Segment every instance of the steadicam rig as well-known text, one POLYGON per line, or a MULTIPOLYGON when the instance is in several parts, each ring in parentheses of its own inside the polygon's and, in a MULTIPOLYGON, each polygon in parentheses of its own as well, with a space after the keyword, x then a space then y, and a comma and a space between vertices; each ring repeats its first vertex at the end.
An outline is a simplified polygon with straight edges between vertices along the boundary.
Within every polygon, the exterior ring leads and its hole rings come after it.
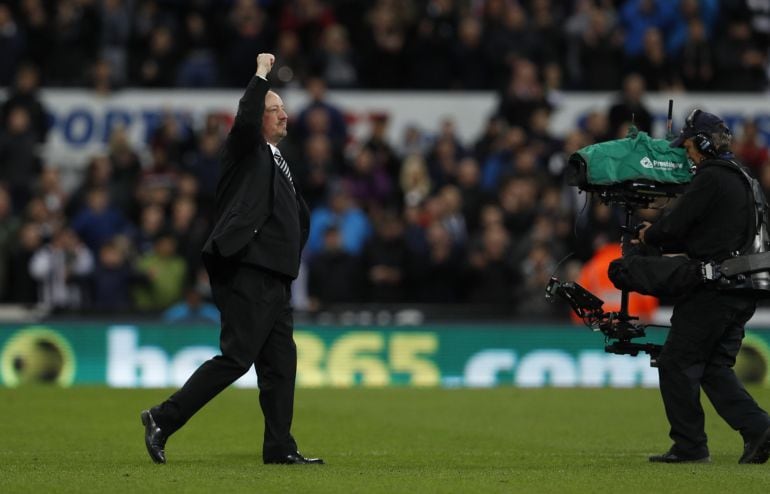
MULTIPOLYGON (((631 239, 638 234, 638 228, 631 227, 631 219, 636 209, 648 208, 663 198, 673 198, 681 194, 692 178, 690 163, 683 149, 670 147, 668 140, 651 138, 647 133, 639 131, 632 125, 626 138, 591 145, 578 150, 569 157, 566 173, 566 180, 568 184, 599 199, 603 203, 623 206, 625 211, 625 222, 622 228, 624 253, 631 239)), ((638 323, 638 318, 628 314, 629 290, 621 290, 621 303, 619 312, 604 312, 603 301, 575 282, 561 282, 553 276, 546 288, 546 298, 551 301, 558 297, 564 299, 589 328, 605 335, 605 352, 635 356, 642 352, 649 354, 652 366, 656 367, 662 346, 654 343, 634 343, 633 339, 645 337, 647 325, 638 323)), ((671 139, 673 101, 669 101, 668 130, 671 139)))
POLYGON ((602 308, 604 302, 593 294, 575 282, 561 282, 552 276, 546 288, 546 299, 552 301, 557 297, 564 299, 570 306, 576 315, 581 318, 586 325, 594 331, 601 332, 605 337, 605 351, 609 353, 636 356, 641 352, 649 354, 651 367, 657 367, 657 359, 663 346, 653 343, 635 343, 630 340, 637 338, 645 337, 647 325, 636 322, 638 318, 630 315, 622 307, 620 312, 605 312, 602 308))

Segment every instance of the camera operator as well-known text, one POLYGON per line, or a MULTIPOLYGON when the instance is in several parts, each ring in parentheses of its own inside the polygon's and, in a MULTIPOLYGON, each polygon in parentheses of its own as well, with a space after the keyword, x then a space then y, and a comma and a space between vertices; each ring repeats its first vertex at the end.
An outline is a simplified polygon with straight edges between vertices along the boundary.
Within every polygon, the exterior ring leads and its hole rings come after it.
MULTIPOLYGON (((675 304, 669 333, 658 360, 660 389, 667 417, 671 427, 669 434, 674 443, 668 452, 650 457, 649 461, 670 463, 710 461, 704 425, 704 414, 699 398, 701 387, 722 418, 743 436, 745 449, 738 463, 765 463, 770 455, 770 417, 752 398, 732 370, 744 335, 744 325, 753 316, 757 301, 750 296, 720 289, 712 284, 702 284, 684 295, 675 304)), ((731 133, 722 120, 715 115, 694 109, 679 136, 671 143, 671 147, 684 147, 696 168, 695 174, 685 193, 671 210, 654 224, 643 221, 638 240, 667 252, 685 252, 692 260, 721 262, 743 247, 752 228, 753 196, 739 170, 731 169, 718 161, 735 161, 730 149, 731 133)))

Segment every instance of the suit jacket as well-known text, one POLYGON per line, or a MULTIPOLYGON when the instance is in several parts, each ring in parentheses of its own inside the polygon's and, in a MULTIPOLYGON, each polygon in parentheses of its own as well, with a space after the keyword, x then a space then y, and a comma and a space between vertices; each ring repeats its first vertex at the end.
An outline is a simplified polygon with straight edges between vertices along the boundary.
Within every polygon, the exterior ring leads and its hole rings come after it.
MULTIPOLYGON (((270 87, 268 81, 254 75, 249 83, 244 94, 240 100, 236 117, 225 143, 221 158, 220 178, 217 187, 215 201, 215 225, 203 249, 203 253, 229 258, 241 253, 254 237, 272 214, 279 177, 271 150, 262 133, 262 119, 265 108, 265 96, 270 87)), ((305 246, 309 230, 309 210, 297 192, 300 228, 300 249, 305 246)))

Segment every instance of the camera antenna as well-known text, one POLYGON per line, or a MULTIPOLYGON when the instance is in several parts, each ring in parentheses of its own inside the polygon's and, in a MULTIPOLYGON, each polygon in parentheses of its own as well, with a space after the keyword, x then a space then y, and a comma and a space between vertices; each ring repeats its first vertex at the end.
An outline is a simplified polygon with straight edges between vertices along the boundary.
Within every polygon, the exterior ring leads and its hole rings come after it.
POLYGON ((675 137, 672 129, 673 125, 673 99, 669 99, 668 107, 667 126, 667 130, 666 139, 671 141, 675 137))

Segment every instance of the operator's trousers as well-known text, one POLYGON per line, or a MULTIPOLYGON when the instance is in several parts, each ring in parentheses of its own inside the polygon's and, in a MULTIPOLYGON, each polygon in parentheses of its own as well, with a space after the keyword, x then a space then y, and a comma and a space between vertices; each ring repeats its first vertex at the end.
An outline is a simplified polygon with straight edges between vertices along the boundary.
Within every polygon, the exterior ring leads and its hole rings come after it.
POLYGON ((215 396, 248 371, 252 364, 255 366, 260 390, 259 399, 264 418, 263 458, 267 460, 279 458, 297 451, 297 445, 290 432, 293 415, 297 355, 293 335, 293 318, 290 303, 290 279, 274 272, 204 254, 204 263, 209 274, 214 301, 221 313, 220 354, 201 365, 181 388, 164 402, 151 410, 156 422, 167 436, 180 428, 202 407, 215 396))
POLYGON ((757 303, 752 299, 739 297, 707 286, 702 286, 692 291, 675 305, 671 321, 672 326, 659 358, 659 371, 660 389, 670 427, 670 436, 674 443, 672 451, 679 456, 700 458, 708 455, 707 437, 704 428, 704 412, 700 402, 700 388, 704 391, 720 416, 747 440, 764 432, 770 425, 770 418, 748 393, 733 371, 733 367, 744 336, 744 326, 754 313, 757 303))

